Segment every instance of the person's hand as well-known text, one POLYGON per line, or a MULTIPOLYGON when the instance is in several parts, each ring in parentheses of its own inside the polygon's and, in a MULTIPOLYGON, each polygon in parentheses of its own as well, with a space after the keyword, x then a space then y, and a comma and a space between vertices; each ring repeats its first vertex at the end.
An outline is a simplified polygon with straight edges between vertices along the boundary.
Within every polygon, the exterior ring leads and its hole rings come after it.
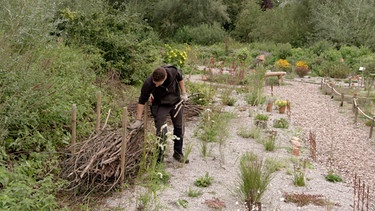
POLYGON ((188 99, 188 95, 185 91, 185 93, 182 93, 181 98, 183 101, 187 101, 188 99))
POLYGON ((143 122, 142 121, 137 119, 138 120, 136 120, 128 126, 128 129, 132 130, 137 129, 138 129, 142 126, 143 122))

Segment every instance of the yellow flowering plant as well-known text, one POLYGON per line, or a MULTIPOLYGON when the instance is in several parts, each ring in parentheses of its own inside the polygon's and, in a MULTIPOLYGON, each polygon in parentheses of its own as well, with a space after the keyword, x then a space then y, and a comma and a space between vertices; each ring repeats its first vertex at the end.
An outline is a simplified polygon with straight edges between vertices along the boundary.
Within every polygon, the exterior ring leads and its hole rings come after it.
POLYGON ((286 100, 277 100, 276 99, 275 104, 277 107, 282 107, 288 105, 289 102, 286 100))
POLYGON ((187 59, 187 55, 186 51, 182 51, 178 49, 173 49, 171 46, 167 45, 166 46, 167 49, 164 55, 164 63, 173 65, 177 66, 181 68, 184 67, 185 63, 187 59))
POLYGON ((309 71, 309 68, 306 62, 302 61, 297 61, 296 66, 295 72, 299 77, 303 77, 307 75, 309 71))
POLYGON ((278 59, 280 60, 276 61, 275 66, 277 68, 285 71, 286 70, 290 68, 291 66, 291 65, 287 60, 283 59, 278 59))

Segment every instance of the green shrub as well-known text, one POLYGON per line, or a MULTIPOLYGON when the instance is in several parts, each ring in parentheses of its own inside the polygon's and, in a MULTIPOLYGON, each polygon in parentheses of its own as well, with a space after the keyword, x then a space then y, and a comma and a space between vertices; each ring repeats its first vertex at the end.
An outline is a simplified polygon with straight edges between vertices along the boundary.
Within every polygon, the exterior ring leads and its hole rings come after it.
POLYGON ((336 78, 341 79, 347 78, 350 72, 350 70, 346 65, 341 63, 342 64, 337 64, 325 66, 323 70, 323 74, 332 78, 336 78))
POLYGON ((288 57, 292 55, 292 46, 288 43, 279 43, 281 44, 277 44, 277 48, 276 48, 277 50, 275 51, 276 57, 280 59, 284 59, 284 60, 288 57))
POLYGON ((140 17, 135 14, 132 15, 124 10, 116 9, 108 6, 103 2, 95 7, 96 10, 87 12, 72 10, 65 8, 59 11, 56 15, 56 32, 54 32, 57 36, 62 37, 67 45, 75 45, 83 47, 87 53, 94 54, 100 54, 103 61, 100 65, 106 70, 115 70, 119 72, 122 80, 126 83, 133 84, 142 82, 152 70, 152 65, 158 56, 158 53, 154 46, 157 44, 157 37, 151 29, 144 24, 140 17))
POLYGON ((225 30, 218 24, 216 23, 212 25, 211 25, 204 23, 195 27, 191 26, 185 26, 178 30, 174 37, 174 40, 181 43, 188 43, 202 45, 211 45, 215 43, 224 42, 224 37, 225 39, 226 34, 225 30))

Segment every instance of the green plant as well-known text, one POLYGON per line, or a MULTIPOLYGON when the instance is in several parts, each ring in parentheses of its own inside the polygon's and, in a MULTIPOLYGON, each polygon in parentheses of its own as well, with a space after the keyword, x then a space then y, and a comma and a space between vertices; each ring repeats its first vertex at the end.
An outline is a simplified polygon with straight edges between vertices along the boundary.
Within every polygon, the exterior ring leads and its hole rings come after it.
POLYGON ((265 114, 257 114, 255 118, 255 120, 266 121, 269 119, 269 116, 265 114))
POLYGON ((370 127, 372 124, 372 120, 367 120, 365 123, 366 126, 370 127))
POLYGON ((293 175, 294 177, 293 184, 296 186, 305 186, 305 177, 306 161, 304 160, 301 165, 301 161, 299 161, 295 164, 294 165, 294 171, 293 175))
POLYGON ((263 194, 266 189, 272 178, 271 175, 271 171, 268 169, 263 167, 262 161, 257 157, 257 155, 252 152, 247 152, 241 156, 240 161, 240 173, 238 181, 239 187, 236 191, 239 196, 241 200, 245 201, 250 208, 255 202, 259 202, 261 199, 263 194))
POLYGON ((198 197, 202 195, 204 193, 200 190, 198 190, 189 188, 188 193, 187 193, 189 197, 198 197))
POLYGON ((286 168, 288 164, 284 161, 286 160, 281 160, 277 158, 267 157, 264 164, 266 168, 267 169, 268 169, 270 173, 275 173, 273 172, 280 171, 282 169, 286 168))
POLYGON ((291 65, 287 60, 283 59, 279 59, 275 64, 276 69, 279 70, 284 71, 288 71, 290 69, 291 65))
POLYGON ((309 69, 308 64, 307 66, 306 62, 302 61, 297 61, 296 65, 295 72, 298 76, 302 78, 303 77, 307 75, 310 70, 309 69))
POLYGON ((206 172, 205 176, 200 177, 195 180, 194 184, 199 187, 207 187, 211 185, 213 180, 213 177, 209 176, 209 174, 210 173, 206 172))
POLYGON ((289 123, 285 118, 281 118, 279 119, 274 121, 274 123, 273 127, 278 128, 284 128, 284 129, 289 127, 289 123))
POLYGON ((261 135, 261 130, 259 128, 255 127, 240 127, 237 132, 237 134, 244 138, 251 138, 256 139, 260 137, 261 135))
POLYGON ((189 98, 192 103, 200 105, 208 105, 212 103, 213 99, 213 98, 216 94, 216 90, 215 87, 211 86, 207 86, 206 84, 200 83, 186 82, 186 86, 187 92, 191 94, 190 98, 189 98))
POLYGON ((233 98, 231 93, 233 92, 233 89, 226 89, 222 92, 221 97, 222 102, 224 105, 233 106, 235 104, 236 100, 237 99, 233 98))
POLYGON ((184 199, 178 199, 176 203, 178 205, 184 207, 182 208, 187 208, 188 206, 188 201, 184 199))
POLYGON ((174 65, 180 68, 184 67, 187 59, 187 55, 186 51, 184 51, 177 49, 173 49, 170 45, 166 44, 165 46, 167 49, 164 55, 164 63, 174 65))
POLYGON ((227 126, 229 122, 229 120, 233 117, 232 113, 223 112, 219 111, 213 111, 210 109, 206 109, 201 115, 201 120, 195 130, 194 135, 198 137, 201 142, 202 155, 206 158, 207 152, 207 147, 208 143, 219 143, 221 147, 224 144, 228 134, 227 126))
POLYGON ((341 182, 343 181, 341 177, 338 175, 333 173, 335 172, 332 170, 331 169, 325 177, 326 180, 330 182, 336 183, 337 182, 341 182))
POLYGON ((266 137, 264 141, 263 139, 263 144, 264 146, 266 151, 273 151, 275 150, 275 146, 276 138, 274 137, 267 137, 267 139, 266 137))

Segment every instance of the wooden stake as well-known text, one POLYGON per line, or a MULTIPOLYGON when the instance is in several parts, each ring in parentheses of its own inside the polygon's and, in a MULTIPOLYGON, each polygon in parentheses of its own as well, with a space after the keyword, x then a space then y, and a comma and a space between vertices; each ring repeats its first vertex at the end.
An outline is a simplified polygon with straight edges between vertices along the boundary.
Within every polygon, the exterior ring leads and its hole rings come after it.
MULTIPOLYGON (((123 184, 125 179, 125 155, 127 148, 127 118, 128 114, 127 107, 124 107, 123 109, 122 122, 122 136, 121 153, 121 168, 120 166, 121 172, 121 184, 123 184)), ((121 187, 122 189, 122 186, 121 187)))
POLYGON ((342 107, 344 102, 344 93, 341 93, 341 102, 340 106, 342 107))
POLYGON ((75 154, 76 152, 76 109, 77 111, 76 106, 76 104, 73 104, 72 109, 72 143, 73 147, 72 150, 72 154, 75 154))
POLYGON ((144 129, 143 127, 144 131, 144 143, 146 143, 147 136, 146 132, 147 134, 147 130, 148 124, 147 125, 148 118, 148 114, 149 110, 148 112, 149 107, 149 103, 148 100, 145 104, 144 111, 144 118, 143 116, 144 120, 143 118, 144 129))
POLYGON ((372 137, 374 125, 375 120, 375 116, 373 116, 371 124, 370 133, 369 137, 371 140, 372 137))
POLYGON ((97 116, 96 129, 96 133, 98 133, 100 129, 100 125, 101 119, 100 121, 101 115, 100 117, 101 113, 100 114, 101 107, 101 93, 99 90, 97 93, 97 116))

